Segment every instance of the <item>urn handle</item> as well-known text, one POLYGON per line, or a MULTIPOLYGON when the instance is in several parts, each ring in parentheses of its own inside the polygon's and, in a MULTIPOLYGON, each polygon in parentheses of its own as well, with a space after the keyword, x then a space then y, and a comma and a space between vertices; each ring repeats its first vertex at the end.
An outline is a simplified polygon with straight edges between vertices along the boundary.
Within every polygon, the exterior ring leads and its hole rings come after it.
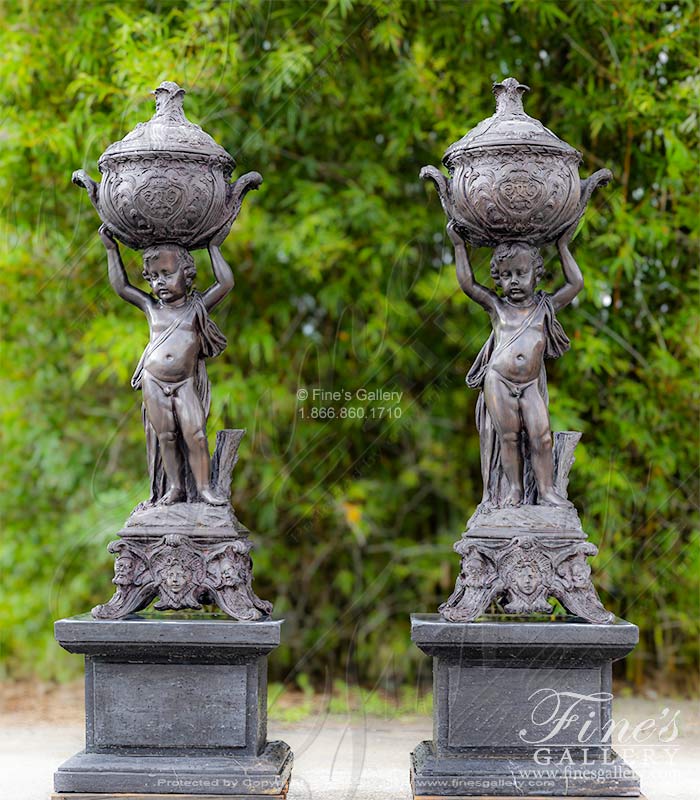
POLYGON ((608 169, 602 169, 597 171, 586 179, 581 181, 580 188, 581 196, 579 204, 579 212, 578 217, 582 216, 593 192, 600 186, 607 185, 613 178, 612 172, 608 169))
POLYGON ((438 193, 442 207, 448 219, 453 219, 453 202, 451 188, 451 179, 447 178, 440 170, 433 166, 424 166, 419 173, 420 180, 431 180, 434 184, 438 193))
POLYGON ((231 224, 235 221, 240 211, 244 198, 249 191, 258 189, 263 181, 262 175, 254 170, 243 175, 233 183, 227 185, 227 190, 226 203, 231 224))
POLYGON ((256 170, 243 175, 235 182, 226 186, 226 221, 214 234, 216 242, 221 243, 225 240, 229 233, 233 224, 238 216, 245 196, 250 190, 257 190, 263 181, 262 176, 256 170))
POLYGON ((258 189, 263 181, 262 175, 256 171, 251 171, 243 175, 233 183, 227 186, 227 203, 229 210, 237 216, 245 196, 249 191, 258 189))
MULTIPOLYGON (((607 185, 613 178, 612 172, 608 169, 600 169, 586 179, 580 181, 580 198, 577 210, 572 222, 567 222, 565 229, 572 228, 574 231, 583 216, 591 196, 594 191, 600 186, 607 185)), ((559 231, 557 237, 562 234, 563 231, 559 231)))
POLYGON ((81 169, 73 172, 72 177, 72 183, 83 188, 87 191, 90 200, 92 204, 99 213, 99 199, 98 195, 99 191, 99 184, 92 179, 87 173, 86 171, 81 169))

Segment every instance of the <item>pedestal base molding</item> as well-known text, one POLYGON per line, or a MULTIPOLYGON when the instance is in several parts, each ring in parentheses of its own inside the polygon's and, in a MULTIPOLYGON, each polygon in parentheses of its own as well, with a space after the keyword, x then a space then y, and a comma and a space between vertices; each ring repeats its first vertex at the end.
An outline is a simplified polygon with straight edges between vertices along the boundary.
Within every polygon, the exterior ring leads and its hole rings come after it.
MULTIPOLYGON (((156 757, 79 753, 61 766, 55 777, 56 788, 75 787, 79 792, 88 787, 93 788, 92 796, 105 800, 111 796, 122 800, 131 792, 137 792, 136 797, 146 797, 153 800, 154 794, 174 800, 189 796, 202 800, 202 795, 250 800, 257 798, 286 798, 293 757, 289 746, 282 742, 270 742, 260 756, 165 756, 156 757), (101 792, 95 793, 97 786, 101 792)), ((75 793, 59 795, 76 800, 75 793)))
MULTIPOLYGON (((424 741, 418 745, 411 755, 411 784, 415 800, 436 800, 440 798, 476 800, 480 797, 506 800, 511 797, 546 797, 551 800, 561 797, 585 797, 591 800, 606 798, 634 797, 639 800, 639 778, 623 759, 610 751, 605 755, 599 753, 596 757, 587 752, 584 763, 581 753, 571 764, 552 766, 537 765, 530 754, 524 752, 487 758, 476 756, 451 757, 441 758, 437 756, 432 742, 424 741), (600 795, 600 786, 606 786, 608 794, 600 795)), ((568 759, 560 747, 559 757, 568 759)))

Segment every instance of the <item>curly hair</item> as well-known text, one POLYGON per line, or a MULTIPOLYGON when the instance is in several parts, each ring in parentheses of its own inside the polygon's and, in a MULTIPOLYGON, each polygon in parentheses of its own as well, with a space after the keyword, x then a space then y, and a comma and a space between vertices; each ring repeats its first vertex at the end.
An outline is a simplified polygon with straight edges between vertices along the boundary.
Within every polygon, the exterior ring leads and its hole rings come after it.
POLYGON ((499 272, 499 265, 504 261, 511 258, 520 252, 528 254, 530 256, 535 269, 536 283, 540 280, 544 274, 544 261, 539 249, 525 242, 515 241, 500 244, 494 249, 490 264, 490 274, 496 285, 500 287, 499 272))
POLYGON ((187 287, 190 288, 197 274, 195 262, 190 252, 181 246, 174 244, 162 244, 146 248, 143 252, 143 265, 144 263, 143 277, 148 280, 148 276, 147 272, 150 259, 158 258, 162 251, 169 251, 175 253, 179 265, 183 266, 187 287))

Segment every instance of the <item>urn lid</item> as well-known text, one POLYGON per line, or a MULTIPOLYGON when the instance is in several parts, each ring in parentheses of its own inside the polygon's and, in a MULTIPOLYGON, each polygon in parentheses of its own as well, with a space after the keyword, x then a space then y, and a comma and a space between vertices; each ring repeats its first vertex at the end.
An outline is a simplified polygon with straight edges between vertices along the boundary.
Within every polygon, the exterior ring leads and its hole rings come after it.
POLYGON ((183 103, 185 92, 178 84, 167 80, 154 90, 156 110, 149 122, 140 123, 121 140, 110 145, 100 157, 98 164, 101 173, 112 158, 131 157, 140 155, 174 153, 185 154, 197 160, 208 160, 213 159, 221 164, 228 178, 235 167, 234 158, 199 126, 189 121, 184 114, 183 103))
POLYGON ((530 146, 539 151, 548 151, 555 154, 568 155, 575 157, 577 161, 581 161, 581 154, 558 137, 538 120, 531 117, 523 111, 523 94, 530 88, 509 76, 503 82, 494 84, 493 91, 496 98, 496 111, 494 115, 482 121, 462 138, 449 147, 443 157, 443 162, 450 171, 461 155, 474 153, 483 149, 524 146, 530 146))

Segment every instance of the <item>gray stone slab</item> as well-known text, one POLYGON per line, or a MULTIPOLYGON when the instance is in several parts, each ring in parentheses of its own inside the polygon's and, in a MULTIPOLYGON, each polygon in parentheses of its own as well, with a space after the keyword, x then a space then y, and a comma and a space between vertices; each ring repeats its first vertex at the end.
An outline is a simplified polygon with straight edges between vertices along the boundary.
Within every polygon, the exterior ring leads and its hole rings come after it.
POLYGON ((144 661, 151 663, 194 660, 198 663, 234 663, 266 656, 279 645, 282 620, 263 620, 252 622, 241 622, 222 615, 187 615, 169 616, 165 613, 150 612, 133 615, 121 620, 98 620, 87 614, 57 621, 55 625, 55 636, 61 646, 70 652, 121 661, 144 661))
POLYGON ((93 678, 94 694, 92 703, 94 710, 109 709, 109 713, 96 713, 92 740, 95 747, 130 747, 135 740, 141 746, 186 748, 196 741, 206 742, 208 747, 244 747, 246 743, 246 714, 231 714, 231 700, 238 697, 244 705, 247 693, 247 666, 233 665, 161 664, 154 670, 151 665, 114 663, 98 661, 93 663, 93 678), (206 715, 193 714, 188 717, 172 712, 184 702, 206 708, 206 715))
MULTIPOLYGON (((558 691, 570 695, 577 694, 595 696, 602 690, 600 669, 577 669, 551 670, 521 667, 500 669, 492 666, 464 666, 452 664, 447 667, 448 697, 449 708, 446 730, 448 748, 523 747, 521 733, 527 729, 522 727, 532 712, 535 703, 529 698, 541 696, 555 686, 558 691), (516 724, 507 724, 512 719, 516 724)), ((582 700, 577 703, 576 714, 588 722, 597 743, 601 740, 604 710, 599 702, 582 700)), ((547 742, 552 745, 576 746, 575 728, 568 726, 556 732, 547 742)))
POLYGON ((553 663, 588 664, 596 662, 611 662, 627 655, 639 641, 638 627, 619 618, 613 624, 595 624, 568 617, 566 621, 554 621, 547 617, 536 619, 529 617, 520 622, 506 616, 502 619, 461 623, 445 621, 439 614, 411 614, 411 639, 427 655, 459 658, 460 661, 471 660, 482 663, 491 659, 496 664, 505 659, 514 666, 516 661, 524 665, 553 663))
POLYGON ((499 644, 542 645, 563 644, 571 646, 607 645, 633 648, 638 643, 639 633, 637 626, 619 618, 611 625, 598 625, 570 618, 559 621, 548 618, 526 618, 514 621, 512 616, 505 616, 493 620, 464 623, 447 622, 438 614, 411 614, 411 638, 419 646, 426 644, 499 644))
POLYGON ((56 621, 54 625, 56 639, 63 647, 71 652, 82 653, 89 652, 93 645, 135 646, 139 645, 171 647, 175 645, 210 646, 218 648, 245 647, 274 648, 280 644, 280 631, 283 620, 265 620, 250 622, 236 621, 222 614, 196 615, 189 614, 177 615, 153 612, 143 612, 129 616, 123 620, 96 620, 88 613, 56 621))

